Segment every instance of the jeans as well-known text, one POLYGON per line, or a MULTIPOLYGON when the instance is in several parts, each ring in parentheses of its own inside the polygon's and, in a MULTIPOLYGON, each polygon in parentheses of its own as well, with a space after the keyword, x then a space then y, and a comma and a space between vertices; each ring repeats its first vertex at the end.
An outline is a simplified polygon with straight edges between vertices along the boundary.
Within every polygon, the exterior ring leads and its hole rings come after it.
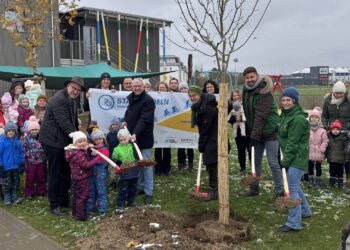
POLYGON ((306 217, 311 216, 312 212, 310 208, 306 198, 303 191, 300 186, 301 182, 301 178, 304 174, 304 170, 293 167, 289 167, 288 172, 287 170, 288 185, 291 197, 293 200, 301 199, 301 204, 293 208, 290 208, 288 212, 288 217, 287 221, 285 225, 291 228, 296 229, 300 229, 301 227, 301 222, 302 216, 306 217))
POLYGON ((5 203, 10 202, 15 202, 18 198, 17 191, 18 193, 19 179, 19 169, 13 169, 9 170, 2 170, 3 188, 4 201, 5 203))
POLYGON ((256 146, 255 147, 255 166, 256 174, 259 178, 260 177, 262 172, 262 159, 264 150, 266 147, 266 152, 268 163, 270 167, 271 170, 274 183, 274 190, 277 195, 283 193, 283 187, 282 176, 280 168, 278 161, 278 154, 279 146, 277 141, 268 141, 266 142, 258 142, 256 146))
POLYGON ((119 190, 117 200, 117 206, 120 207, 124 207, 125 205, 126 200, 129 206, 130 205, 134 204, 137 191, 137 186, 138 178, 127 179, 123 179, 121 178, 119 182, 119 190))
MULTIPOLYGON (((153 176, 153 169, 150 165, 150 167, 143 167, 141 168, 140 177, 138 183, 138 190, 140 190, 144 191, 147 196, 152 196, 153 194, 154 183, 153 176)), ((151 150, 150 148, 148 149, 141 149, 141 152, 144 159, 150 159, 151 154, 151 150)))

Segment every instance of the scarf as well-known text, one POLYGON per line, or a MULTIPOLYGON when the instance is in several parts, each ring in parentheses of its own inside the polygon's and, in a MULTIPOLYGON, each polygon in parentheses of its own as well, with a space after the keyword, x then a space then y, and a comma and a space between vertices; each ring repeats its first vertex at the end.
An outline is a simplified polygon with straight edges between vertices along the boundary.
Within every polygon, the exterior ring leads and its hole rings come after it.
POLYGON ((259 76, 259 77, 253 86, 249 86, 247 82, 244 83, 247 90, 250 91, 251 91, 257 88, 262 81, 263 79, 263 77, 259 76))
POLYGON ((198 126, 197 121, 197 114, 199 109, 201 105, 201 99, 200 101, 196 103, 191 106, 191 128, 195 128, 193 127, 198 126))
POLYGON ((332 94, 331 98, 332 96, 330 104, 336 104, 338 106, 342 103, 345 97, 345 96, 342 98, 336 99, 333 94, 332 92, 331 96, 332 94))
POLYGON ((320 124, 316 123, 317 124, 313 123, 310 123, 310 129, 314 131, 315 131, 321 127, 320 124))

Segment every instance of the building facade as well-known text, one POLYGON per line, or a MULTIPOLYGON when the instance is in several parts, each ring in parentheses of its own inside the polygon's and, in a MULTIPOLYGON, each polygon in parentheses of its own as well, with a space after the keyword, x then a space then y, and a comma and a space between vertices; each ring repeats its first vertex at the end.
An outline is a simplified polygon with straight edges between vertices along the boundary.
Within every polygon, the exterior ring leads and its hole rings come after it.
MULTIPOLYGON (((175 71, 165 75, 166 79, 165 77, 167 83, 173 78, 177 78, 179 82, 187 82, 187 69, 185 65, 183 63, 180 58, 174 55, 167 55, 165 56, 166 66, 164 70, 164 64, 163 57, 161 57, 159 61, 160 67, 160 72, 167 71, 175 71)), ((163 80, 163 76, 162 79, 160 80, 163 80)))

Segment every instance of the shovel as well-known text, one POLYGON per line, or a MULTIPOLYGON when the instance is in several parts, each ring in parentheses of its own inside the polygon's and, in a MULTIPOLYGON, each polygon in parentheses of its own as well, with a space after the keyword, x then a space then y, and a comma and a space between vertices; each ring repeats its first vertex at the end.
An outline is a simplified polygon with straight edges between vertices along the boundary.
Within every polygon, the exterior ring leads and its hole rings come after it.
POLYGON ((121 170, 119 166, 109 158, 97 150, 93 148, 90 148, 92 152, 96 153, 98 155, 113 167, 114 167, 116 171, 120 171, 121 170))
POLYGON ((251 149, 251 172, 252 172, 250 176, 245 177, 240 181, 240 185, 243 187, 245 187, 250 186, 254 184, 260 180, 260 178, 256 176, 255 167, 255 150, 254 145, 251 149))
MULTIPOLYGON (((283 197, 277 197, 275 202, 278 208, 287 209, 292 208, 298 206, 301 202, 301 200, 295 200, 291 198, 288 185, 288 181, 287 177, 286 170, 283 166, 282 169, 282 173, 284 189, 285 196, 283 197)), ((280 150, 281 160, 283 159, 283 156, 281 148, 280 150)))
POLYGON ((200 153, 199 157, 199 161, 197 174, 196 187, 195 191, 190 190, 188 193, 190 197, 191 197, 198 200, 203 200, 205 201, 208 197, 208 192, 200 192, 200 185, 201 173, 202 157, 202 153, 200 153))

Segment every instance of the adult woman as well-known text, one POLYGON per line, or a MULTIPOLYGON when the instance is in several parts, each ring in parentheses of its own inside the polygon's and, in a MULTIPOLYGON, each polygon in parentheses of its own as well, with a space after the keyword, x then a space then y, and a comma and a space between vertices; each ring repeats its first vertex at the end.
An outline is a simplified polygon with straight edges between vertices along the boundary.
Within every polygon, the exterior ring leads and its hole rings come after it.
MULTIPOLYGON (((237 130, 237 135, 235 139, 236 144, 238 152, 238 158, 240 166, 240 172, 239 170, 240 175, 245 175, 246 171, 246 151, 248 151, 249 156, 249 160, 251 159, 250 140, 250 135, 242 136, 240 127, 238 125, 237 130)), ((242 103, 241 96, 241 91, 239 90, 233 90, 229 101, 229 112, 233 109, 232 103, 237 102, 242 103)), ((240 122, 242 117, 238 117, 232 116, 229 122, 232 126, 235 122, 240 122)), ((248 131, 247 128, 246 131, 248 131)))
POLYGON ((281 233, 300 231, 302 218, 311 217, 312 213, 302 189, 300 185, 303 174, 308 165, 309 143, 310 128, 307 119, 307 114, 299 104, 299 93, 295 88, 291 87, 285 89, 282 94, 282 109, 280 125, 278 133, 278 139, 283 157, 281 160, 281 166, 287 168, 287 175, 290 194, 292 199, 297 200, 301 200, 301 204, 293 208, 289 209, 287 222, 276 230, 281 233))
POLYGON ((11 95, 13 100, 13 105, 14 103, 17 107, 18 105, 18 99, 21 94, 25 94, 26 91, 24 86, 24 82, 22 80, 18 79, 13 79, 11 85, 9 89, 9 91, 11 95))
POLYGON ((211 80, 207 80, 204 84, 204 86, 202 90, 203 93, 213 94, 217 94, 219 93, 219 89, 218 85, 215 81, 211 80))
MULTIPOLYGON (((171 168, 171 148, 156 148, 154 152, 155 162, 156 160, 157 164, 155 167, 155 174, 157 175, 161 175, 163 174, 167 176, 170 172, 171 168)), ((169 88, 167 84, 163 82, 159 82, 156 86, 156 90, 160 93, 169 91, 169 88)))

